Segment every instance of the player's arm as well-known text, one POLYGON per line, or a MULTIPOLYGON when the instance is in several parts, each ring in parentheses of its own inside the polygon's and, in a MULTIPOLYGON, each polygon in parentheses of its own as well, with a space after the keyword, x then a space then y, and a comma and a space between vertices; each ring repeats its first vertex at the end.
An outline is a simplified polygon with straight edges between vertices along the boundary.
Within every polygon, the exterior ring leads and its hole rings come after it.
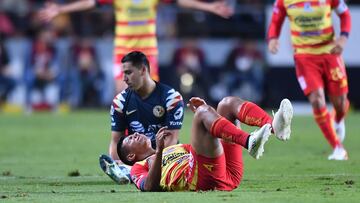
POLYGON ((177 144, 179 139, 179 130, 177 129, 173 129, 175 130, 168 130, 168 134, 165 139, 164 142, 164 144, 165 148, 169 146, 171 146, 177 144))
POLYGON ((116 95, 111 106, 110 112, 111 124, 111 135, 109 149, 109 153, 110 157, 118 162, 120 162, 117 152, 117 144, 121 137, 125 135, 125 131, 128 127, 124 113, 125 97, 126 97, 124 94, 120 93, 116 95))
POLYGON ((109 148, 109 154, 111 158, 117 162, 121 162, 118 156, 117 151, 117 144, 122 136, 125 136, 125 132, 123 130, 122 132, 112 131, 111 134, 111 136, 109 148))
POLYGON ((279 47, 279 43, 278 39, 280 35, 281 31, 282 25, 286 16, 286 10, 284 6, 283 0, 276 0, 275 5, 274 3, 271 21, 269 26, 267 35, 268 43, 268 47, 269 51, 273 54, 277 54, 279 47))
POLYGON ((209 12, 220 16, 224 18, 228 18, 234 14, 234 9, 231 7, 227 5, 225 1, 206 2, 202 2, 197 0, 177 0, 177 4, 182 7, 187 8, 195 9, 209 12))
POLYGON ((156 135, 156 150, 154 159, 149 169, 149 172, 145 180, 143 189, 145 190, 143 191, 160 191, 161 170, 162 160, 162 152, 164 148, 164 141, 166 136, 168 136, 167 127, 164 127, 160 129, 156 135))
POLYGON ((52 19, 61 14, 74 12, 79 11, 87 10, 96 6, 96 0, 78 0, 80 1, 75 1, 67 4, 59 5, 61 4, 51 3, 46 3, 45 7, 44 8, 40 10, 39 15, 40 19, 47 22, 51 21, 52 19))
POLYGON ((339 17, 340 19, 341 32, 339 37, 338 38, 335 42, 335 46, 334 47, 331 51, 332 54, 341 54, 349 36, 351 28, 351 17, 350 12, 344 0, 332 0, 332 7, 335 11, 339 17))

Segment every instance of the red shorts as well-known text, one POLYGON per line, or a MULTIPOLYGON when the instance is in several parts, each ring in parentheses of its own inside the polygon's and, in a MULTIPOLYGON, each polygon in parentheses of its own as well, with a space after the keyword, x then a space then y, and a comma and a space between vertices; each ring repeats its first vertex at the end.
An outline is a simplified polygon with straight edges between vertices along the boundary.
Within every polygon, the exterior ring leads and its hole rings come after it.
POLYGON ((197 166, 197 179, 196 190, 215 190, 230 191, 236 188, 240 184, 243 174, 243 169, 242 146, 235 144, 222 142, 224 150, 224 153, 218 157, 214 158, 209 158, 199 155, 191 148, 191 152, 194 158, 194 166, 197 166))
MULTIPOLYGON (((148 55, 147 57, 149 61, 150 65, 150 74, 153 80, 154 79, 155 81, 159 81, 159 73, 158 60, 157 56, 153 55, 148 55)), ((122 58, 126 55, 121 54, 117 54, 116 56, 115 54, 114 63, 113 72, 115 80, 119 80, 123 79, 123 73, 121 69, 121 62, 122 58)))
POLYGON ((295 61, 297 79, 299 83, 301 88, 306 96, 310 94, 311 92, 320 88, 324 88, 326 92, 330 95, 335 96, 339 96, 348 93, 348 85, 346 72, 344 63, 341 56, 337 55, 329 54, 325 54, 323 55, 295 55, 294 59, 295 61))

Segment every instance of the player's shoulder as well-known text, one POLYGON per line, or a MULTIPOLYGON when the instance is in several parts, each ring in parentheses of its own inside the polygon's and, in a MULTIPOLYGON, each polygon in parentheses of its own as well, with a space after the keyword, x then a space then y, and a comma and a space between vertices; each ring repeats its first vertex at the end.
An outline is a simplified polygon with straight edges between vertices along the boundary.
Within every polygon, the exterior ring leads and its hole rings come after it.
POLYGON ((158 85, 162 92, 164 96, 167 110, 170 110, 174 108, 179 104, 183 105, 183 98, 181 94, 173 88, 167 85, 160 83, 158 83, 158 85))
POLYGON ((122 113, 126 104, 129 99, 128 97, 132 94, 130 89, 128 88, 124 90, 116 95, 113 100, 112 105, 112 106, 114 109, 115 110, 121 113, 122 113))

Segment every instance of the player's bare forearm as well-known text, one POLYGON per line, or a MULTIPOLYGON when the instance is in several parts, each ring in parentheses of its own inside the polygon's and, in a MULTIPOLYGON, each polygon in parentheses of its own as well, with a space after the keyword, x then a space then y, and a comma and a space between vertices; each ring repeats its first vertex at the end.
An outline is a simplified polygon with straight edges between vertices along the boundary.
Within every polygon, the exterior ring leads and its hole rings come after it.
POLYGON ((179 130, 167 130, 168 134, 165 139, 164 142, 164 146, 165 148, 173 145, 177 144, 179 139, 179 130))
POLYGON ((67 4, 60 6, 60 13, 67 13, 79 11, 87 10, 91 8, 95 7, 96 3, 96 1, 94 0, 79 0, 81 1, 76 1, 72 3, 67 4))
POLYGON ((147 177, 146 178, 144 186, 144 190, 147 191, 160 191, 161 170, 162 158, 162 150, 160 151, 156 151, 154 160, 151 166, 147 177))
POLYGON ((109 148, 109 153, 110 157, 114 160, 119 160, 119 158, 117 152, 117 144, 122 136, 124 136, 124 133, 122 132, 118 132, 112 131, 111 136, 111 138, 109 148))
POLYGON ((45 7, 40 10, 38 14, 38 17, 43 21, 48 22, 55 18, 57 16, 61 14, 68 13, 85 10, 95 7, 96 3, 95 0, 80 0, 82 1, 77 1, 70 3, 61 5, 54 3, 46 3, 45 7))
POLYGON ((234 9, 227 5, 225 1, 217 1, 209 3, 210 2, 202 2, 198 0, 177 0, 178 5, 185 8, 188 8, 200 10, 210 12, 214 14, 218 15, 224 18, 228 18, 234 14, 234 9))

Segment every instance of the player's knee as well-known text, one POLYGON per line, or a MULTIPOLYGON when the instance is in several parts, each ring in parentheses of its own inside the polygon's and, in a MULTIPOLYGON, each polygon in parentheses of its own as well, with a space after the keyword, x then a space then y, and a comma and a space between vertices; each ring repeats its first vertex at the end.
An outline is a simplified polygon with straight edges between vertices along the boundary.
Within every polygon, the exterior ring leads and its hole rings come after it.
POLYGON ((207 117, 210 115, 208 114, 215 113, 215 111, 211 106, 207 105, 202 105, 198 107, 195 113, 194 118, 194 119, 198 119, 202 120, 207 117))
POLYGON ((230 96, 223 98, 218 104, 218 112, 225 112, 231 109, 235 108, 235 109, 243 103, 244 101, 238 97, 235 97, 230 96))
POLYGON ((313 93, 309 96, 309 100, 313 107, 317 108, 321 108, 325 106, 326 105, 325 100, 325 98, 323 94, 319 93, 315 92, 317 93, 313 93))

